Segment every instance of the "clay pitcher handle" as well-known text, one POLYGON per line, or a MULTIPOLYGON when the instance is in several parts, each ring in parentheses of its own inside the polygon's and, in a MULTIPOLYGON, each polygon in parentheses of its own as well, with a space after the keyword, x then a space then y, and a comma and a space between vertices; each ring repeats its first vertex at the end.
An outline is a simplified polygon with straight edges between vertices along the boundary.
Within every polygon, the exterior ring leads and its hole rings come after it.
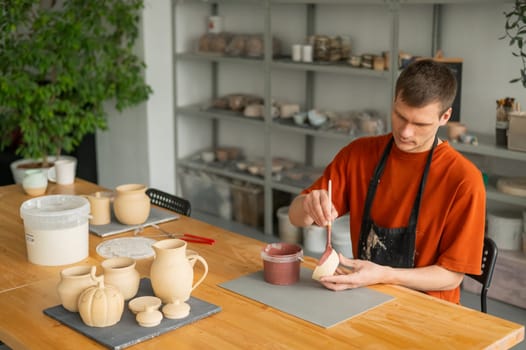
POLYGON ((189 260, 193 260, 194 259, 200 261, 204 268, 205 269, 203 274, 199 280, 193 285, 191 291, 192 291, 199 285, 200 285, 207 275, 208 271, 208 265, 206 261, 202 256, 198 255, 194 255, 194 256, 189 257, 189 260))

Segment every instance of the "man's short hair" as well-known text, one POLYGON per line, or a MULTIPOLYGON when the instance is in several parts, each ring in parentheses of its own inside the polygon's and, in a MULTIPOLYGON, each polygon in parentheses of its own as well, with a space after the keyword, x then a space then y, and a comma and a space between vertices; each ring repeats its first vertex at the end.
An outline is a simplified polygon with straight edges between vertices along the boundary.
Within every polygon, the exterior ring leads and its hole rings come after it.
POLYGON ((443 63, 438 62, 431 59, 421 59, 413 62, 404 69, 397 80, 395 90, 395 100, 399 99, 411 107, 423 107, 431 103, 439 102, 441 106, 441 115, 451 107, 455 98, 457 89, 457 81, 451 69, 443 63))

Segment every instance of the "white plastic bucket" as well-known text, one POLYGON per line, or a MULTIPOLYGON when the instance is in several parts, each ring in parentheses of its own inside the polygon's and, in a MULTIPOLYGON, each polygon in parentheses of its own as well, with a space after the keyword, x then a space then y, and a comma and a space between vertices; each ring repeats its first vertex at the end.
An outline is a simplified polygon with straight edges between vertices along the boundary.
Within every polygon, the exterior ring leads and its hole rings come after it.
POLYGON ((25 235, 28 259, 31 263, 48 266, 57 266, 75 263, 88 257, 89 251, 89 215, 90 209, 89 202, 85 197, 70 195, 49 195, 27 200, 20 206, 20 214, 24 222, 25 235))
POLYGON ((349 215, 347 214, 336 219, 333 223, 332 228, 331 243, 333 247, 337 252, 342 253, 345 257, 352 258, 353 256, 351 240, 350 233, 350 222, 349 215))
POLYGON ((288 214, 289 207, 288 206, 282 207, 277 210, 278 224, 278 230, 279 236, 281 241, 294 244, 301 243, 302 237, 302 233, 301 228, 295 226, 291 224, 288 214))
POLYGON ((488 213, 488 217, 487 236, 493 239, 499 249, 520 251, 522 248, 521 240, 522 242, 523 222, 522 213, 518 213, 511 211, 497 211, 499 212, 488 213))
POLYGON ((303 244, 306 251, 314 253, 322 253, 325 251, 327 239, 327 228, 314 225, 303 228, 303 244))

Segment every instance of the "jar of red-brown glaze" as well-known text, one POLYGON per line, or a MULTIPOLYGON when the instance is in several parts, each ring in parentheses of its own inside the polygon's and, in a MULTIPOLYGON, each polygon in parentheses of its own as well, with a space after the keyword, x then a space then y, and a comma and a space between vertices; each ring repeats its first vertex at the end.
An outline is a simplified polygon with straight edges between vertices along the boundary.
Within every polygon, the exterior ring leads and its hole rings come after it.
POLYGON ((296 283, 299 279, 300 275, 300 265, 303 255, 303 251, 300 245, 282 242, 269 244, 262 250, 261 255, 264 267, 264 278, 266 282, 277 285, 288 285, 296 283))

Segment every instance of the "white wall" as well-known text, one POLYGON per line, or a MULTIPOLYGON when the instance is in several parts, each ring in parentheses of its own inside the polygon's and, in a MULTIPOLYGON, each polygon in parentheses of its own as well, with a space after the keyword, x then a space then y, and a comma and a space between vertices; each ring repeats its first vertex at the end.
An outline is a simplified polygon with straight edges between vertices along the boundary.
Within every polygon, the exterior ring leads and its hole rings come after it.
MULTIPOLYGON (((145 78, 155 91, 146 105, 110 117, 110 130, 98 134, 99 179, 102 185, 110 187, 123 182, 142 182, 171 191, 175 188, 172 105, 172 83, 170 19, 170 0, 148 0, 143 15, 144 56, 148 67, 145 78)), ((524 106, 524 90, 520 84, 510 84, 509 80, 519 75, 520 61, 512 56, 506 41, 497 39, 504 33, 504 13, 512 4, 481 4, 443 5, 443 20, 442 47, 446 57, 460 57, 464 59, 461 107, 461 118, 470 131, 494 134, 495 100, 508 96, 514 97, 524 106)), ((388 12, 374 5, 360 6, 319 6, 318 32, 329 34, 348 33, 353 40, 353 51, 360 53, 386 50, 389 38, 388 12)), ((359 106, 364 105, 386 106, 388 99, 382 91, 379 95, 377 82, 368 83, 359 79, 352 83, 353 78, 326 75, 318 78, 332 86, 333 90, 318 89, 316 98, 326 104, 336 104, 343 108, 352 104, 353 98, 359 106), (355 88, 357 83, 360 90, 355 96, 347 92, 355 88)), ((432 5, 403 5, 400 19, 400 48, 416 55, 430 55, 431 35, 432 5)), ((206 83, 209 75, 205 63, 185 64, 185 69, 178 72, 178 103, 202 102, 211 95, 206 83)), ((284 5, 273 12, 273 28, 287 51, 291 43, 302 40, 305 10, 300 5, 284 5)), ((209 145, 209 122, 188 118, 182 119, 177 136, 179 155, 186 155, 209 145)), ((183 16, 176 17, 178 35, 177 50, 184 51, 194 47, 198 36, 204 32, 207 5, 182 3, 186 10, 202 18, 202 22, 183 16)), ((225 29, 234 31, 257 32, 263 29, 262 13, 251 10, 251 6, 220 6, 220 14, 225 17, 225 29)), ((225 68, 220 78, 220 92, 226 93, 234 91, 258 92, 258 70, 251 70, 256 78, 248 80, 243 67, 240 75, 237 67, 224 64, 225 68)), ((303 76, 300 72, 273 72, 273 89, 283 96, 290 98, 301 97, 303 76)), ((287 134, 277 134, 273 139, 273 149, 286 149, 287 156, 302 160, 304 144, 302 138, 287 134)), ((316 157, 320 166, 329 161, 343 143, 325 139, 318 144, 316 157)), ((239 135, 248 135, 247 126, 230 125, 220 127, 220 143, 238 142, 239 135)), ((251 138, 247 136, 239 141, 255 156, 262 153, 262 146, 258 146, 260 137, 251 138)), ((262 132, 255 129, 254 136, 262 132)))
POLYGON ((509 84, 510 80, 520 75, 521 60, 513 57, 507 40, 498 40, 504 33, 505 20, 503 15, 503 11, 509 11, 511 4, 479 4, 475 6, 466 4, 444 6, 443 43, 444 51, 450 55, 464 58, 463 71, 461 110, 461 120, 467 125, 469 130, 485 133, 494 133, 496 100, 507 96, 514 97, 524 106, 525 101, 525 90, 520 83, 509 84))
POLYGON ((153 93, 147 102, 119 114, 109 106, 108 130, 97 133, 97 149, 99 184, 111 188, 124 183, 141 183, 170 192, 175 191, 174 145, 172 67, 171 5, 170 0, 146 0, 142 16, 141 33, 136 50, 137 54, 145 60, 147 67, 145 74, 146 82, 153 88, 153 93))

